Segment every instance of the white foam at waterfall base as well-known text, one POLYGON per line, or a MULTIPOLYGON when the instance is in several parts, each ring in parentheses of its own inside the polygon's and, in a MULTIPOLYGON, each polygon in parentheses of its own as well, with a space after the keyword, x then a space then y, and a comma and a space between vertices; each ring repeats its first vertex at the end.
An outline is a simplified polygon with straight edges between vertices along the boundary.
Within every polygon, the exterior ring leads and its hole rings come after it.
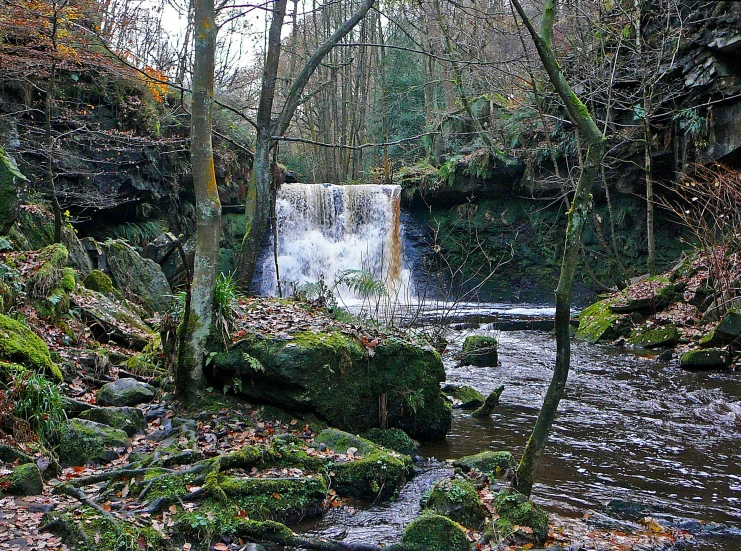
MULTIPOLYGON (((364 270, 385 283, 390 298, 408 299, 410 294, 410 272, 403 267, 401 229, 399 218, 401 187, 382 185, 283 184, 278 193, 276 208, 278 223, 278 266, 284 294, 292 285, 297 286, 324 281, 327 286, 332 287, 338 275, 346 270, 364 270)), ((263 275, 258 288, 262 294, 275 296, 277 291, 272 243, 271 250, 263 258, 263 275)), ((344 284, 335 289, 335 295, 347 306, 363 300, 344 284)))

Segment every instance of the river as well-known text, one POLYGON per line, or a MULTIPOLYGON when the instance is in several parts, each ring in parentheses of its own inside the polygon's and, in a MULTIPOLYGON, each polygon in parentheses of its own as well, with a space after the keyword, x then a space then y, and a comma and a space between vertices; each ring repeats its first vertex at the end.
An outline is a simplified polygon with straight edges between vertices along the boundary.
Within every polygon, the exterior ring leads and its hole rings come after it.
MULTIPOLYGON (((729 551, 741 549, 741 531, 735 528, 741 520, 741 386, 737 372, 688 372, 639 351, 573 341, 570 378, 538 474, 533 499, 552 512, 576 518, 593 511, 619 518, 627 513, 605 507, 612 499, 631 503, 632 515, 656 517, 673 525, 688 526, 696 532, 709 532, 682 549, 729 551), (717 528, 711 523, 723 523, 728 529, 717 528), (687 519, 710 523, 702 526, 687 519)), ((552 374, 555 356, 555 338, 546 331, 498 331, 495 325, 483 325, 474 332, 498 337, 501 365, 488 367, 458 367, 453 356, 471 330, 449 330, 450 352, 444 356, 448 383, 469 385, 486 394, 502 383, 505 387, 500 406, 490 419, 476 419, 462 410, 454 410, 452 430, 444 442, 423 444, 420 455, 450 460, 488 449, 508 449, 519 458, 552 374)), ((450 472, 432 462, 424 477, 403 493, 399 503, 337 511, 319 523, 306 528, 314 534, 375 543, 396 541, 405 523, 419 510, 415 501, 425 488, 450 472), (367 530, 369 524, 384 527, 367 530)))

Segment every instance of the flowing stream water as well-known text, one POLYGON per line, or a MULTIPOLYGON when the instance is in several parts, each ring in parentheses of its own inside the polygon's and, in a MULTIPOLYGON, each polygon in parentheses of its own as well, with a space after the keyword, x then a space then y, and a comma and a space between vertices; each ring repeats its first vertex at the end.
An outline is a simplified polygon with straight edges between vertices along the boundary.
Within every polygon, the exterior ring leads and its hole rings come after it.
MULTIPOLYGON (((539 469, 533 498, 551 511, 576 517, 592 511, 594 518, 616 519, 618 529, 627 527, 619 522, 649 516, 690 530, 700 538, 680 549, 731 551, 741 549, 741 433, 741 384, 735 372, 688 372, 643 353, 574 341, 568 386, 539 469)), ((299 285, 323 280, 330 285, 338 271, 363 268, 385 283, 391 293, 406 296, 412 287, 403 260, 399 186, 351 186, 291 184, 282 186, 278 196, 278 262, 282 279, 299 285)), ((478 327, 475 332, 494 335, 500 340, 500 366, 458 367, 453 356, 470 330, 455 330, 471 324, 451 325, 448 334, 452 352, 444 356, 448 383, 471 385, 485 395, 504 383, 501 405, 489 419, 473 419, 469 412, 454 409, 452 430, 444 442, 423 444, 420 454, 440 460, 453 459, 488 449, 511 451, 519 458, 551 378, 555 357, 555 342, 551 333, 541 330, 551 325, 553 309, 459 303, 455 316, 445 315, 449 323, 471 320, 495 323, 478 327)), ((383 543, 398 541, 405 525, 419 513, 419 496, 439 479, 453 475, 449 465, 435 460, 422 463, 419 475, 403 489, 397 501, 373 505, 360 503, 330 511, 323 519, 300 526, 300 530, 350 542, 383 543)), ((264 253, 262 275, 255 285, 264 294, 276 294, 273 250, 264 253)), ((416 322, 440 315, 447 305, 440 304, 421 315, 413 303, 410 309, 416 322)), ((335 290, 343 300, 353 302, 353 290, 343 286, 335 290)))

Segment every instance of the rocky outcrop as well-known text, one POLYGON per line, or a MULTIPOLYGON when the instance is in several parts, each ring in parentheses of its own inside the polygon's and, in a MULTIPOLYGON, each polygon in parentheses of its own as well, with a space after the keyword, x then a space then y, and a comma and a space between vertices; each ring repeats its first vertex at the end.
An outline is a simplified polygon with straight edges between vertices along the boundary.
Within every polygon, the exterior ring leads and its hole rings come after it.
POLYGON ((382 416, 386 416, 387 426, 400 428, 417 438, 441 438, 448 430, 451 422, 450 407, 440 394, 439 384, 446 378, 440 355, 431 348, 426 348, 389 336, 375 347, 375 353, 372 357, 354 337, 338 331, 321 333, 305 332, 292 334, 291 338, 254 336, 236 342, 229 351, 215 356, 213 362, 216 381, 230 382, 235 377, 241 380, 241 393, 253 400, 295 410, 313 412, 333 426, 353 432, 361 432, 380 425, 382 416))
POLYGON ((58 366, 52 361, 47 347, 43 340, 23 324, 0 313, 0 360, 16 363, 30 370, 47 374, 58 382, 63 382, 63 376, 58 366))
POLYGON ((20 204, 23 197, 25 184, 27 180, 19 170, 13 158, 9 156, 0 145, 0 235, 6 235, 18 216, 20 204))

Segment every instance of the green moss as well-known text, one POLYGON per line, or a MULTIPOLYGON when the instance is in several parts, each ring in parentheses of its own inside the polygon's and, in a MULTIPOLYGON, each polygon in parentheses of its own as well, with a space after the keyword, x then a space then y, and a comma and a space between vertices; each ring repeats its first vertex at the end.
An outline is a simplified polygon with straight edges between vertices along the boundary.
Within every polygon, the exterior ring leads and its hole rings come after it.
POLYGON ((548 533, 548 518, 544 510, 530 501, 523 495, 513 490, 506 490, 497 495, 495 505, 499 517, 495 522, 495 527, 503 539, 532 541, 537 544, 542 543, 546 540, 548 533), (528 527, 533 532, 520 530, 517 527, 528 527))
POLYGON ((139 432, 143 431, 147 425, 143 413, 140 409, 132 407, 103 407, 99 408, 94 408, 83 412, 78 416, 82 419, 85 419, 99 423, 118 429, 122 430, 130 437, 139 432))
POLYGON ((0 477, 0 487, 7 493, 13 495, 23 495, 27 496, 34 495, 40 495, 43 491, 43 481, 41 473, 38 466, 33 462, 16 466, 11 474, 6 477, 0 477))
POLYGON ((650 328, 642 327, 638 328, 632 332, 629 338, 630 344, 646 348, 651 348, 663 346, 670 346, 676 344, 680 336, 676 325, 672 324, 650 328))
POLYGON ((474 469, 491 476, 499 477, 504 476, 508 469, 513 468, 516 464, 514 456, 508 451, 485 451, 474 455, 462 457, 454 462, 454 466, 462 469, 463 471, 468 472, 474 469))
POLYGON ((110 462, 118 456, 118 449, 125 449, 131 444, 126 432, 87 420, 73 419, 59 429, 59 444, 57 450, 60 459, 60 463, 64 466, 78 466, 90 463, 98 464, 110 462))
POLYGON ((595 303, 583 310, 579 314, 579 326, 576 334, 578 338, 584 339, 592 343, 607 340, 612 340, 620 337, 620 332, 618 328, 621 316, 613 312, 610 307, 614 300, 611 298, 607 298, 595 303))
POLYGON ((54 243, 42 249, 39 253, 38 261, 41 265, 34 275, 29 279, 29 289, 31 294, 38 298, 44 298, 54 288, 59 287, 59 283, 62 277, 62 269, 67 262, 68 252, 65 246, 59 243, 54 243))
POLYGON ((113 285, 110 277, 102 271, 95 269, 88 274, 83 281, 83 285, 88 289, 99 292, 103 294, 116 294, 117 292, 113 285))
POLYGON ((11 362, 0 361, 0 384, 4 385, 9 383, 13 378, 26 372, 27 371, 25 367, 19 364, 11 362))
POLYGON ((387 429, 374 428, 366 432, 364 437, 373 442, 383 447, 405 455, 417 455, 417 446, 411 438, 403 431, 395 428, 387 429))
POLYGON ((467 386, 445 385, 442 389, 442 393, 450 398, 461 401, 460 407, 463 409, 475 409, 483 405, 485 401, 485 396, 475 389, 467 386))
POLYGON ((498 363, 498 353, 497 355, 498 343, 495 337, 480 335, 473 335, 467 337, 463 343, 462 352, 462 362, 464 365, 485 366, 496 366, 498 363))
POLYGON ((441 515, 431 514, 425 514, 410 523, 403 532, 402 539, 402 546, 411 551, 469 551, 470 547, 464 530, 453 521, 441 515))
POLYGON ((384 499, 395 495, 413 472, 411 459, 407 456, 401 456, 392 452, 375 452, 356 461, 348 461, 329 465, 333 473, 333 484, 341 495, 373 499, 384 499))
POLYGON ((73 292, 75 290, 76 286, 75 272, 73 268, 69 267, 62 268, 62 275, 58 284, 59 286, 64 292, 69 293, 73 292))
POLYGON ((471 483, 459 478, 449 480, 444 480, 435 485, 427 500, 426 507, 438 514, 445 516, 462 525, 469 528, 479 528, 486 517, 483 505, 477 491, 471 483))
POLYGON ((679 364, 681 368, 690 369, 710 369, 726 367, 730 362, 730 355, 727 350, 719 349, 704 349, 702 350, 691 350, 684 353, 680 356, 679 364))
POLYGON ((24 186, 27 181, 23 174, 19 171, 15 162, 0 145, 0 235, 4 235, 10 228, 15 220, 22 196, 25 190, 24 186))
POLYGON ((316 444, 324 444, 330 449, 341 455, 347 453, 349 448, 355 448, 358 455, 365 455, 379 451, 378 446, 373 442, 364 438, 336 429, 330 428, 321 432, 315 439, 316 444))
POLYGON ((63 377, 59 368, 51 359, 48 348, 41 338, 32 332, 29 328, 17 321, 4 315, 0 314, 0 351, 0 359, 19 364, 34 371, 46 373, 59 382, 63 382, 63 377))

